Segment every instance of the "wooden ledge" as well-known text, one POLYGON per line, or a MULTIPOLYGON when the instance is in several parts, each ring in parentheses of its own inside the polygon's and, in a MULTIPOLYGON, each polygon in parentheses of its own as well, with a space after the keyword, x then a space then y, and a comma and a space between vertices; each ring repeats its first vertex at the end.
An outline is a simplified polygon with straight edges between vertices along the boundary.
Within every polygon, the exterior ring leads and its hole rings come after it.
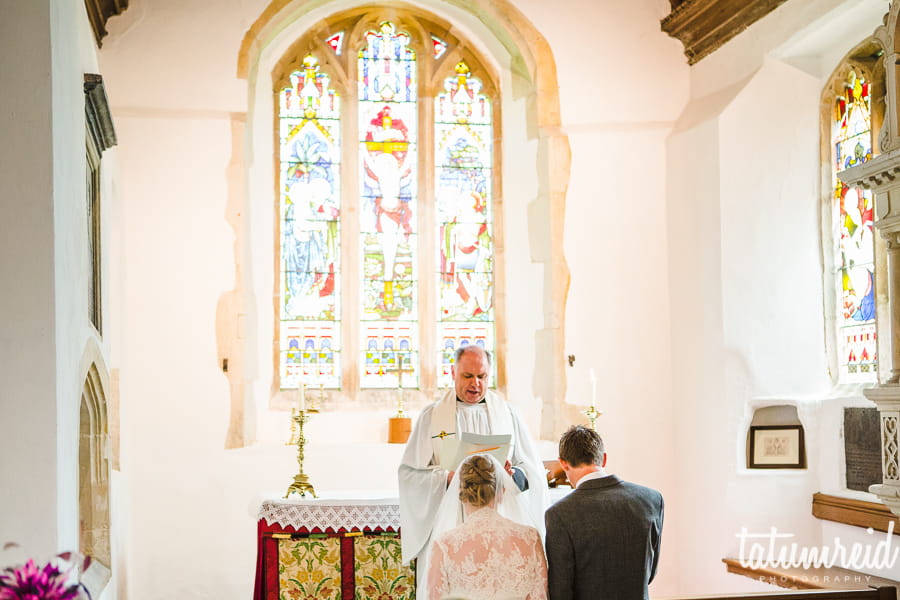
POLYGON ((865 528, 871 528, 878 531, 888 532, 890 523, 894 524, 893 535, 900 535, 900 518, 883 504, 846 498, 818 493, 814 493, 812 504, 812 514, 817 518, 865 528))
POLYGON ((738 559, 732 558, 723 558, 728 572, 748 577, 755 580, 784 588, 802 590, 857 590, 872 587, 900 587, 900 582, 838 567, 824 568, 775 568, 771 567, 757 568, 742 565, 738 559))

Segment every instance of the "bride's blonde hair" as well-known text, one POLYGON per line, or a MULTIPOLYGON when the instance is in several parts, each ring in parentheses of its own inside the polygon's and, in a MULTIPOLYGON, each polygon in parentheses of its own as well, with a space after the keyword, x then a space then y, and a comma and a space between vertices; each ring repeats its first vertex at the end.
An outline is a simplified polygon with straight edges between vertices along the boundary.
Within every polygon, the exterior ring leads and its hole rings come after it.
POLYGON ((459 500, 476 508, 480 508, 493 503, 497 494, 497 474, 492 461, 485 456, 476 454, 466 459, 460 466, 460 483, 459 500))

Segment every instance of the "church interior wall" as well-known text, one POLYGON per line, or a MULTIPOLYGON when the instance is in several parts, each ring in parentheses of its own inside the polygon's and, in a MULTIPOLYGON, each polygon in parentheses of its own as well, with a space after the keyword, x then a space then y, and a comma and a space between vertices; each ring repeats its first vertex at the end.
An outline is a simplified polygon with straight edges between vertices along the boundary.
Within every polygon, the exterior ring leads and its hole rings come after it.
POLYGON ((0 357, 7 374, 2 395, 3 423, 0 427, 0 448, 4 494, 0 500, 0 529, 4 541, 20 544, 4 553, 4 564, 29 556, 40 559, 79 547, 78 492, 78 436, 81 394, 87 370, 82 357, 89 355, 102 367, 107 349, 88 319, 89 264, 85 194, 85 126, 83 74, 98 72, 93 35, 81 2, 73 1, 14 3, 4 8, 0 68, 5 84, 0 100, 3 107, 2 189, 0 196, 7 215, 0 271, 5 284, 0 303, 8 318, 4 321, 0 357))
MULTIPOLYGON (((834 444, 841 405, 825 372, 818 210, 818 100, 832 48, 812 34, 852 8, 866 8, 855 28, 869 35, 887 9, 885 1, 821 1, 793 0, 690 70, 678 44, 657 29, 669 2, 579 3, 580 20, 562 19, 551 2, 516 0, 513 4, 547 39, 558 69, 562 127, 572 148, 563 246, 571 278, 565 313, 566 352, 577 355, 559 398, 559 427, 583 421, 589 367, 598 374, 599 429, 606 434, 612 472, 664 491, 667 505, 666 539, 654 596, 771 589, 714 567, 686 576, 736 553, 739 528, 762 530, 774 525, 809 543, 862 533, 822 524, 808 515, 812 491, 842 488, 834 469, 842 459, 834 444), (810 469, 800 472, 751 473, 744 466, 744 440, 754 407, 793 403, 807 428, 810 469), (789 90, 784 103, 772 91, 789 90)), ((269 93, 264 70, 243 80, 234 73, 242 37, 268 2, 138 2, 112 21, 99 57, 120 141, 112 156, 116 179, 103 182, 112 199, 105 253, 110 284, 108 365, 120 373, 122 472, 113 476, 113 547, 121 562, 118 598, 247 598, 255 560, 255 512, 262 494, 281 495, 296 470, 295 450, 288 446, 287 410, 270 408, 272 318, 253 307, 272 307, 271 165, 265 152, 271 119, 259 104, 269 93), (233 358, 241 376, 223 373, 222 356, 233 358), (232 440, 236 411, 245 426, 232 440)), ((28 236, 0 235, 4 258, 28 247, 29 261, 0 260, 0 277, 20 284, 0 297, 6 320, 0 354, 4 366, 21 375, 4 388, 0 454, 24 459, 2 462, 3 476, 28 483, 28 490, 0 500, 0 531, 39 552, 77 543, 76 467, 64 447, 76 448, 78 365, 88 336, 86 300, 63 305, 59 298, 84 297, 87 263, 76 257, 83 244, 83 145, 80 73, 94 69, 89 28, 77 1, 16 3, 16 18, 0 21, 0 46, 35 48, 26 55, 0 52, 0 72, 14 70, 34 87, 11 87, 0 96, 0 114, 16 113, 9 144, 0 149, 0 197, 15 204, 28 236), (60 111, 52 129, 45 118, 60 111)), ((503 64, 503 46, 459 6, 432 1, 427 6, 458 21, 504 72, 504 196, 508 314, 508 391, 535 434, 546 416, 541 338, 548 307, 532 282, 546 282, 547 226, 538 219, 548 210, 534 130, 514 125, 533 108, 515 64, 503 64)), ((310 426, 306 468, 318 490, 393 490, 402 446, 385 444, 388 407, 316 414, 310 426)), ((555 456, 555 439, 540 442, 547 459, 555 456)), ((323 14, 339 5, 318 1, 323 14)))
POLYGON ((17 216, 16 221, 5 220, 0 241, 0 269, 5 283, 0 302, 4 314, 17 316, 5 321, 0 356, 5 369, 26 375, 5 380, 2 393, 4 417, 0 423, 0 454, 15 459, 2 461, 3 480, 20 484, 5 487, 0 515, 4 537, 43 553, 56 550, 57 538, 56 425, 57 415, 54 336, 53 203, 53 181, 45 175, 52 170, 52 136, 50 120, 51 88, 50 5, 49 1, 15 5, 15 18, 0 21, 0 40, 4 50, 0 55, 0 72, 12 74, 18 82, 30 81, 31 85, 10 86, 0 98, 3 131, 6 142, 0 148, 0 198, 6 211, 17 216), (33 49, 24 55, 11 50, 22 47, 33 49), (17 513, 12 508, 27 507, 26 514, 17 513))
MULTIPOLYGON (((871 405, 861 397, 861 387, 837 387, 827 371, 820 202, 819 137, 820 95, 826 79, 843 55, 875 30, 888 6, 885 2, 830 4, 795 2, 784 5, 691 70, 691 98, 669 141, 668 186, 670 279, 678 492, 666 507, 679 540, 681 569, 698 561, 709 564, 724 556, 738 556, 740 530, 792 533, 800 547, 833 543, 833 538, 863 540, 866 531, 820 521, 811 516, 812 493, 822 491, 874 500, 873 496, 844 489, 841 414, 844 406, 871 405), (808 469, 793 471, 753 471, 746 468, 746 435, 755 408, 783 404, 796 406, 807 435, 808 469)), ((682 578, 680 592, 697 593, 734 583, 723 569, 700 578, 682 578)))

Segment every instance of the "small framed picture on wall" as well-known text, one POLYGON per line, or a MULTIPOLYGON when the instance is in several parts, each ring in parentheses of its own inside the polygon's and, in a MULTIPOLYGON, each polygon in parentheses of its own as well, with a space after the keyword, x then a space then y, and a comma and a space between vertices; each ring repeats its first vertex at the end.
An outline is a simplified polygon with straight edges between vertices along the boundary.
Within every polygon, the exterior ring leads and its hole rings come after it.
POLYGON ((802 425, 770 425, 768 426, 750 426, 749 439, 748 468, 763 469, 789 469, 806 468, 804 434, 802 425))

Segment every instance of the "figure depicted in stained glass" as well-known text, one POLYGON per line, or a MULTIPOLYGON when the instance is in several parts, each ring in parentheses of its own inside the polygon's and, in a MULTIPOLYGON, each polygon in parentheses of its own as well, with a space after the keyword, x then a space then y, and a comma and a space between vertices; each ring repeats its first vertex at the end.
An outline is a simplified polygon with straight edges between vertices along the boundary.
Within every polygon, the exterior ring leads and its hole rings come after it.
POLYGON ((314 56, 306 55, 300 69, 290 74, 290 83, 279 95, 281 178, 281 308, 282 387, 296 387, 301 380, 310 383, 323 373, 328 377, 319 381, 323 385, 337 387, 340 383, 334 376, 336 357, 330 346, 331 337, 339 334, 338 276, 339 272, 339 204, 340 120, 339 97, 329 86, 329 76, 321 72, 314 56))
POLYGON ((335 247, 337 243, 337 210, 331 202, 332 195, 329 183, 321 178, 310 181, 301 180, 292 185, 287 195, 290 201, 286 211, 286 224, 283 245, 283 256, 285 268, 285 308, 286 316, 293 317, 307 316, 312 317, 333 318, 335 310, 333 297, 335 264, 334 266, 335 247), (322 220, 322 216, 330 216, 330 220, 322 220))
POLYGON ((412 211, 410 207, 410 177, 412 170, 408 163, 409 135, 408 130, 402 119, 392 118, 390 106, 385 105, 370 122, 365 137, 366 151, 363 156, 365 163, 367 196, 373 199, 371 209, 382 252, 383 265, 380 275, 383 281, 382 309, 390 312, 394 307, 393 281, 396 275, 396 258, 401 245, 405 245, 411 230, 412 211))
POLYGON ((444 285, 453 292, 442 294, 444 311, 448 313, 453 312, 460 316, 476 317, 489 311, 491 303, 491 287, 490 276, 491 246, 485 212, 486 205, 483 198, 476 191, 460 194, 457 198, 457 211, 453 220, 442 227, 443 252, 441 256, 444 285))
POLYGON ((870 195, 861 193, 858 189, 843 185, 840 207, 841 236, 840 241, 840 250, 843 264, 842 285, 844 292, 843 313, 845 318, 860 322, 868 321, 875 318, 874 281, 874 274, 872 270, 873 226, 873 212, 870 195))
POLYGON ((471 75, 468 65, 462 60, 454 67, 455 75, 445 79, 443 92, 435 97, 435 171, 439 245, 438 261, 440 312, 438 335, 442 341, 441 364, 438 380, 440 386, 448 385, 451 380, 449 375, 454 350, 476 342, 481 348, 493 349, 493 242, 491 233, 492 159, 493 131, 490 99, 481 92, 481 82, 471 75))
POLYGON ((360 103, 362 207, 360 211, 364 267, 363 292, 364 319, 402 321, 415 320, 416 306, 414 279, 415 245, 412 238, 415 232, 415 183, 417 154, 415 148, 416 99, 415 54, 409 47, 409 35, 395 30, 393 23, 383 22, 378 31, 369 31, 364 36, 366 44, 359 52, 359 91, 360 103))

